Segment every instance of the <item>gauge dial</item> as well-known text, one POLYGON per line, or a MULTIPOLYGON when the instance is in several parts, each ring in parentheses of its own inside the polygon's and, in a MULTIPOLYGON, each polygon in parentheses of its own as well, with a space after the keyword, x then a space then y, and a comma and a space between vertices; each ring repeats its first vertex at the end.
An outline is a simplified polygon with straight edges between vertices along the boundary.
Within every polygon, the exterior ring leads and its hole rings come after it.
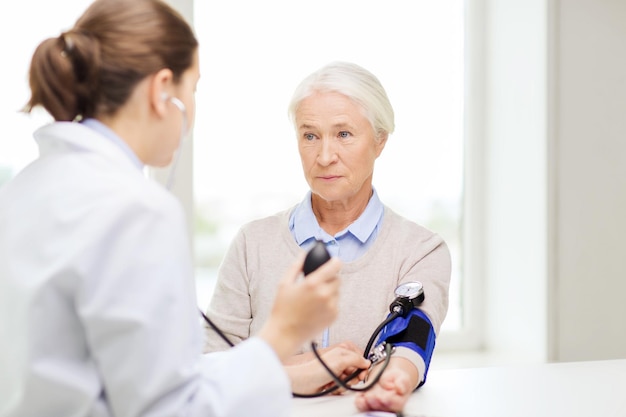
POLYGON ((407 282, 400 285, 396 288, 395 293, 396 296, 401 297, 412 299, 416 298, 423 293, 423 286, 421 282, 416 281, 412 282, 407 282))

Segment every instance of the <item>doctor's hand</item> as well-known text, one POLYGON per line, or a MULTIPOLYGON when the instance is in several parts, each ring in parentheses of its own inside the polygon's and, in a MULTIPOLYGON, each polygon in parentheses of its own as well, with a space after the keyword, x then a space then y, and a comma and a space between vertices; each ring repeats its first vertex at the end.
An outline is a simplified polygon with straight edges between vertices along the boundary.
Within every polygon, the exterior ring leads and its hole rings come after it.
POLYGON ((338 258, 332 258, 314 271, 307 275, 305 279, 297 279, 301 276, 305 256, 303 252, 298 259, 287 272, 285 276, 280 283, 270 317, 258 334, 260 338, 264 339, 275 351, 281 361, 287 360, 294 352, 335 320, 338 313, 339 288, 340 282, 338 275, 341 267, 341 263, 338 258))
MULTIPOLYGON (((285 368, 290 378, 292 385, 292 391, 303 394, 308 394, 318 392, 329 386, 334 384, 333 380, 311 351, 298 355, 294 355, 285 362, 285 368)), ((342 379, 349 376, 358 369, 367 369, 371 363, 363 357, 362 353, 354 343, 347 341, 318 350, 323 360, 333 371, 338 376, 342 379)), ((343 390, 337 390, 332 393, 339 393, 343 390)), ((358 376, 362 378, 365 372, 363 370, 363 375, 358 376)), ((358 382, 356 378, 352 383, 358 382)))
MULTIPOLYGON (((360 412, 373 411, 401 412, 417 384, 418 373, 414 365, 404 358, 391 358, 389 365, 381 377, 378 383, 368 391, 358 393, 355 398, 355 403, 356 407, 360 412)), ((373 368, 370 378, 373 378, 378 369, 373 368)))

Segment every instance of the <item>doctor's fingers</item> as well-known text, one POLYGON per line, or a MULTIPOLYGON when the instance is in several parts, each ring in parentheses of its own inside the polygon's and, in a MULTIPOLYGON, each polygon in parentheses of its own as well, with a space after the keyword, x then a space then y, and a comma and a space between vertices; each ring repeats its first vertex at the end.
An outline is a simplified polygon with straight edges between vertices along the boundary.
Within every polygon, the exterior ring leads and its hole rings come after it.
POLYGON ((370 366, 370 361, 364 358, 361 354, 349 349, 347 349, 341 346, 337 346, 337 347, 323 354, 322 357, 329 367, 333 370, 335 374, 341 374, 343 378, 351 374, 357 369, 366 369, 370 366))
MULTIPOLYGON (((323 357, 328 352, 332 351, 332 350, 340 348, 355 352, 360 355, 362 355, 362 351, 356 344, 351 341, 345 341, 333 344, 327 347, 318 347, 317 352, 323 357)), ((317 360, 312 352, 307 352, 299 355, 299 356, 303 356, 308 354, 307 359, 309 359, 317 362, 317 360)))
POLYGON ((340 281, 338 277, 338 273, 341 267, 341 260, 333 258, 327 262, 298 282, 294 285, 301 291, 307 293, 309 297, 317 298, 325 302, 338 303, 340 281))
MULTIPOLYGON (((362 358, 361 354, 353 350, 349 347, 345 346, 348 343, 339 343, 323 348, 318 348, 316 349, 319 356, 321 356, 324 361, 336 374, 344 371, 352 362, 356 361, 361 362, 358 358, 362 358)), ((324 368, 314 356, 309 362, 322 369, 324 368)), ((367 363, 368 366, 370 362, 363 358, 367 363)))
POLYGON ((314 282, 304 282, 302 288, 302 296, 309 299, 309 307, 311 310, 311 314, 326 315, 326 319, 333 321, 335 320, 338 314, 339 306, 339 289, 340 285, 339 280, 334 280, 336 281, 312 283, 314 282))
POLYGON ((302 287, 302 296, 309 299, 309 305, 308 307, 312 309, 312 314, 322 314, 322 310, 325 310, 325 313, 332 316, 333 321, 338 314, 339 304, 339 290, 340 284, 338 280, 329 282, 305 283, 302 287))

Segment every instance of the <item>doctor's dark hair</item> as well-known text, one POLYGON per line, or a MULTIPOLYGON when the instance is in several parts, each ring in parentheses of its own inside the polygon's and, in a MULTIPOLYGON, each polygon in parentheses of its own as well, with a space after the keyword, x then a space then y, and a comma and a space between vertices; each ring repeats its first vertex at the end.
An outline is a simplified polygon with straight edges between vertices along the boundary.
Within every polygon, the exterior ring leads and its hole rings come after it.
POLYGON ((174 82, 178 82, 185 71, 192 66, 198 43, 193 31, 180 14, 161 0, 96 0, 75 23, 74 27, 58 37, 45 40, 38 46, 33 55, 29 75, 31 98, 23 110, 29 112, 36 106, 41 105, 58 121, 70 121, 102 115, 112 115, 127 101, 136 85, 146 77, 168 67, 173 73, 174 82))
POLYGON ((288 108, 288 115, 297 131, 296 118, 296 113, 301 102, 305 99, 317 92, 323 93, 334 92, 342 94, 360 106, 373 128, 377 139, 381 138, 393 133, 395 126, 393 109, 385 90, 377 77, 359 65, 348 62, 336 61, 330 63, 314 72, 302 80, 294 92, 288 108))

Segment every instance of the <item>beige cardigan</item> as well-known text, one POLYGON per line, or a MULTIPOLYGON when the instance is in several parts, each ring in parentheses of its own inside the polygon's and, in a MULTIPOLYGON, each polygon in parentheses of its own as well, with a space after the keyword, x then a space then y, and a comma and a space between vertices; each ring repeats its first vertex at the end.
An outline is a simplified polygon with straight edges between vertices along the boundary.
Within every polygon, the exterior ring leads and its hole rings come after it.
MULTIPOLYGON (((399 283, 409 281, 421 281, 426 295, 421 309, 430 319, 437 335, 446 315, 448 306, 448 292, 451 273, 450 251, 440 236, 402 217, 386 207, 379 235, 365 255, 352 262, 344 263, 341 273, 339 316, 329 329, 329 345, 350 340, 364 350, 371 334, 389 312, 389 305, 394 298, 394 289, 399 283)), ((257 333, 270 314, 278 283, 285 272, 302 250, 295 241, 287 225, 292 208, 266 218, 250 222, 241 229, 232 243, 221 265, 215 290, 207 313, 233 342, 237 343, 257 333)), ((228 346, 211 330, 208 335, 205 351, 225 350, 228 346)), ((321 335, 316 340, 320 345, 321 335)), ((308 350, 307 346, 303 346, 302 351, 308 350)))

